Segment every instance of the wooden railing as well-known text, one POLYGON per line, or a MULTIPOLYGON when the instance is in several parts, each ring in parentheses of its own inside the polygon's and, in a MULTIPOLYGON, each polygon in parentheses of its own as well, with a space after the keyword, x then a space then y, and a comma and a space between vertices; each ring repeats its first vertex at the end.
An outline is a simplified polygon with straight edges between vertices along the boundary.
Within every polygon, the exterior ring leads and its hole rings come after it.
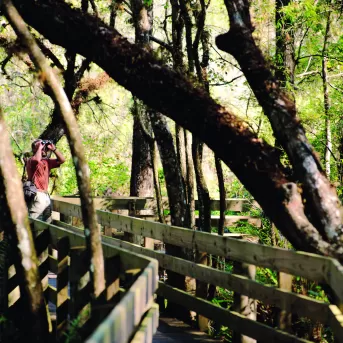
MULTIPOLYGON (((192 248, 197 251, 222 256, 234 261, 242 262, 302 277, 325 284, 330 286, 337 299, 337 304, 330 304, 278 288, 259 283, 246 276, 234 274, 212 268, 128 243, 121 240, 103 236, 103 242, 111 246, 117 246, 133 252, 151 257, 158 261, 160 267, 210 283, 277 307, 288 312, 297 314, 319 322, 331 328, 337 341, 343 343, 343 316, 342 312, 343 296, 343 268, 338 261, 330 258, 302 252, 270 247, 233 238, 214 235, 206 233, 158 223, 98 210, 97 215, 99 224, 134 234, 152 238, 167 243, 186 248, 192 248)), ((246 318, 243 314, 225 309, 177 289, 173 288, 166 284, 159 282, 158 294, 173 302, 178 303, 206 317, 229 327, 242 334, 264 342, 306 342, 306 340, 297 337, 289 333, 253 320, 246 318)), ((79 205, 71 204, 61 201, 53 200, 53 210, 67 216, 81 217, 81 209, 79 205)), ((61 222, 56 223, 76 234, 81 230, 61 222)))
MULTIPOLYGON (((125 197, 103 198, 97 197, 99 198, 94 198, 94 202, 96 209, 100 210, 111 211, 123 210, 135 212, 135 216, 144 219, 157 220, 156 205, 153 198, 125 197)), ((232 212, 231 216, 226 214, 225 218, 224 225, 228 227, 239 222, 247 222, 258 227, 261 227, 261 218, 255 216, 247 215, 241 212, 247 212, 254 208, 260 208, 256 201, 245 199, 226 199, 226 211, 232 212)), ((68 197, 54 196, 55 200, 65 201, 69 203, 80 205, 80 199, 77 197, 68 197)), ((210 204, 211 208, 211 211, 219 211, 220 207, 219 200, 211 200, 210 204)), ((211 214, 211 222, 212 226, 218 226, 219 219, 219 215, 211 214)), ((165 218, 166 222, 170 224, 170 216, 166 214, 165 218)), ((198 210, 198 200, 195 200, 195 210, 198 210)), ((167 198, 163 198, 163 202, 167 204, 167 198)), ((199 216, 196 215, 196 221, 199 216)), ((168 206, 163 209, 167 210, 168 206)))
MULTIPOLYGON (((103 241, 103 249, 105 261, 106 290, 96 301, 95 306, 91 307, 90 284, 87 260, 86 256, 84 235, 82 231, 70 230, 36 220, 31 220, 31 224, 39 263, 39 269, 46 301, 52 303, 56 310, 50 319, 50 334, 59 342, 63 341, 62 335, 72 335, 70 328, 77 324, 78 329, 75 331, 83 341, 87 338, 87 342, 150 342, 158 324, 158 307, 154 303, 154 294, 157 288, 158 270, 158 261, 121 249, 112 244, 103 241), (48 281, 53 274, 55 281, 53 287, 48 281)), ((15 317, 20 301, 20 294, 17 277, 14 266, 10 265, 7 285, 8 297, 8 307, 7 314, 10 318, 15 317)))

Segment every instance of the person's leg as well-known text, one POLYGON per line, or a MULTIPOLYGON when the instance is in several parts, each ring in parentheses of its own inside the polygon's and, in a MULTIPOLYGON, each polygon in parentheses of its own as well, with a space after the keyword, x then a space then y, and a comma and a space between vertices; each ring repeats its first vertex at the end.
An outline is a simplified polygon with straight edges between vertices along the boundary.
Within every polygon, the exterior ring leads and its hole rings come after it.
POLYGON ((28 205, 29 216, 34 219, 39 219, 41 220, 40 216, 41 216, 46 207, 45 193, 37 192, 35 199, 28 205))
POLYGON ((48 223, 51 223, 52 221, 52 213, 51 202, 49 194, 47 194, 43 193, 45 197, 45 206, 46 206, 42 214, 42 221, 44 221, 48 223))

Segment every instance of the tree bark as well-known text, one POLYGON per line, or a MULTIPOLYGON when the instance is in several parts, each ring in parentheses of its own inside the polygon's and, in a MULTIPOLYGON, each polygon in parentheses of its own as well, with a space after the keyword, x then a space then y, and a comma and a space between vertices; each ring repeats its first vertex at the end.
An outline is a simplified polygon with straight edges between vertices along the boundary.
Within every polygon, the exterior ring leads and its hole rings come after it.
MULTIPOLYGON (((138 114, 133 112, 134 126, 133 125, 132 155, 132 163, 130 187, 130 196, 145 197, 152 197, 154 192, 152 163, 151 156, 150 145, 141 127, 140 121, 145 120, 150 120, 145 113, 138 114)), ((137 104, 137 100, 135 100, 134 108, 135 107, 134 111, 146 112, 145 106, 141 104, 137 104)))
POLYGON ((271 123, 275 137, 284 148, 290 159, 297 178, 302 185, 307 213, 311 222, 326 240, 333 243, 339 242, 342 235, 342 223, 341 206, 334 188, 325 176, 319 161, 306 137, 304 129, 296 115, 295 103, 281 91, 271 72, 266 66, 266 62, 261 51, 256 45, 252 35, 253 28, 251 23, 248 0, 239 1, 235 0, 231 1, 225 0, 226 5, 230 19, 230 29, 228 33, 216 37, 216 43, 218 47, 234 56, 240 65, 257 99, 271 123))
POLYGON ((220 199, 220 217, 218 225, 218 235, 223 235, 224 233, 225 216, 226 208, 226 192, 225 188, 223 171, 220 159, 216 156, 215 157, 215 162, 217 174, 219 191, 220 199))
POLYGON ((331 135, 331 128, 330 111, 330 107, 331 107, 328 87, 328 83, 327 55, 328 41, 330 36, 331 16, 331 11, 329 8, 327 16, 327 20, 324 38, 322 53, 322 75, 324 104, 325 126, 325 136, 326 140, 325 151, 325 168, 326 176, 330 179, 331 165, 332 142, 331 135))
MULTIPOLYGON (((171 220, 171 224, 176 226, 185 227, 186 215, 186 198, 182 182, 180 166, 177 162, 177 158, 172 135, 168 127, 166 120, 164 116, 155 112, 151 112, 151 122, 158 146, 165 176, 166 185, 168 196, 171 220)), ((187 289, 185 276, 176 273, 168 270, 168 283, 173 286, 183 290, 187 289)), ((178 317, 186 320, 190 320, 189 312, 188 310, 175 304, 170 303, 168 306, 168 310, 178 317)), ((178 257, 187 259, 188 254, 186 250, 176 246, 168 244, 166 244, 166 253, 178 257)))
MULTIPOLYGON (((297 249, 321 253, 321 254, 335 256, 343 261, 342 244, 340 240, 330 245, 318 232, 305 215, 302 199, 294 183, 288 178, 275 150, 262 140, 257 138, 241 120, 215 102, 206 92, 198 88, 177 72, 165 67, 148 52, 130 43, 117 32, 99 20, 70 7, 60 0, 14 0, 27 22, 53 43, 58 44, 78 52, 96 63, 118 82, 154 109, 166 114, 180 125, 194 133, 216 153, 226 163, 261 206, 264 211, 293 245, 297 249)), ((340 210, 334 190, 326 193, 332 209, 340 210)), ((311 152, 311 148, 301 141, 303 135, 297 135, 303 151, 311 152)), ((302 161, 307 161, 307 156, 304 152, 302 161)), ((323 185, 329 184, 324 178, 323 185)), ((320 196, 318 202, 324 201, 320 196)), ((313 160, 310 153, 310 163, 313 160)), ((326 199, 323 204, 327 207, 326 199)), ((327 218, 324 212, 323 219, 327 218)))
POLYGON ((294 43, 294 32, 292 28, 292 24, 289 20, 285 15, 283 9, 290 4, 292 0, 276 0, 275 5, 275 16, 276 38, 276 50, 275 55, 276 64, 275 77, 279 82, 279 83, 282 88, 286 87, 288 81, 293 88, 294 85, 295 60, 294 43))
POLYGON ((20 337, 23 342, 27 340, 27 337, 31 337, 34 342, 48 342, 49 338, 47 312, 45 305, 42 286, 39 274, 38 263, 30 226, 28 220, 28 214, 23 194, 21 181, 18 174, 10 143, 10 141, 2 113, 0 113, 0 209, 0 232, 4 231, 9 240, 10 245, 20 289, 20 299, 21 307, 18 311, 18 322, 20 326, 20 337))
MULTIPOLYGON (((133 116, 134 120, 132 146, 132 162, 130 188, 130 196, 143 197, 152 197, 154 193, 153 168, 152 163, 152 158, 150 149, 150 145, 147 138, 142 129, 143 122, 151 119, 146 115, 147 109, 143 104, 138 104, 138 100, 134 97, 134 111, 133 116)), ((131 0, 131 5, 133 21, 135 29, 135 40, 137 45, 150 49, 149 41, 149 37, 152 32, 153 14, 152 10, 153 8, 151 3, 150 6, 146 6, 144 2, 140 0, 131 0)), ((125 237, 128 241, 140 244, 141 236, 134 235, 129 233, 125 233, 125 237)), ((136 213, 130 213, 133 215, 136 213)))

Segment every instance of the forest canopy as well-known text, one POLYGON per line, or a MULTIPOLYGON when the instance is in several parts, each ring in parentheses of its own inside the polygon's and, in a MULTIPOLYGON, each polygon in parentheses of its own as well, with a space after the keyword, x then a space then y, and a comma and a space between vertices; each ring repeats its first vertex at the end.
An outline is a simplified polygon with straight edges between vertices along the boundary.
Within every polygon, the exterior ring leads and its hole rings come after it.
MULTIPOLYGON (((342 63, 340 5, 333 2, 294 1, 278 2, 258 1, 250 5, 248 1, 176 2, 119 2, 97 1, 65 2, 60 0, 38 1, 14 0, 14 4, 31 29, 32 34, 62 83, 80 125, 91 172, 93 195, 103 195, 115 192, 122 194, 133 191, 134 170, 146 170, 135 157, 135 139, 145 140, 147 155, 151 147, 145 131, 152 131, 162 159, 159 176, 165 178, 166 186, 165 192, 171 195, 168 183, 183 171, 180 148, 180 126, 193 134, 193 163, 199 166, 205 161, 208 166, 206 176, 188 171, 188 182, 195 182, 205 192, 204 181, 210 182, 206 193, 219 197, 212 154, 225 163, 245 188, 225 169, 226 192, 235 196, 251 196, 259 202, 265 212, 296 248, 342 257, 341 186, 341 75, 342 63), (157 136, 166 134, 158 124, 172 127, 180 171, 169 174, 162 150, 170 151, 157 136), (160 114, 167 116, 176 123, 175 129, 170 121, 161 120, 160 114), (131 144, 133 123, 133 151, 126 148, 131 144), (203 155, 203 142, 207 146, 203 155)), ((4 18, 2 29, 2 102, 11 132, 13 149, 18 159, 28 148, 33 137, 41 136, 59 141, 63 136, 63 125, 57 108, 48 91, 41 86, 42 76, 37 74, 31 60, 4 18)), ((76 182, 71 159, 52 186, 55 192, 76 193, 76 182)), ((136 191, 143 179, 142 175, 136 178, 136 191)), ((67 152, 66 143, 62 140, 61 147, 67 152)), ((185 194, 191 202, 191 196, 186 187, 185 194)), ((140 159, 147 161, 141 149, 140 159)))

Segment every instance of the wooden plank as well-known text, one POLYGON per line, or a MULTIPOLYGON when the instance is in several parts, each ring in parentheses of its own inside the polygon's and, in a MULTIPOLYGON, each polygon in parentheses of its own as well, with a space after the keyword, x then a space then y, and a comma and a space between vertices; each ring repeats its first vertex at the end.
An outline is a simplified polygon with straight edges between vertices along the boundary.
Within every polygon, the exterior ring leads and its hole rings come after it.
POLYGON ((58 263, 57 258, 52 257, 54 256, 49 255, 48 259, 49 261, 49 269, 52 273, 57 274, 58 272, 58 263))
POLYGON ((262 342, 277 342, 281 343, 310 342, 305 340, 273 328, 266 325, 246 318, 242 315, 236 312, 227 310, 211 303, 203 299, 192 296, 183 291, 176 289, 161 282, 159 282, 159 287, 156 293, 163 296, 169 300, 182 305, 226 326, 227 326, 249 337, 251 337, 262 342))
MULTIPOLYGON (((146 203, 149 198, 133 197, 123 197, 99 198, 95 197, 97 198, 93 198, 94 205, 96 209, 109 210, 109 211, 114 210, 128 210, 131 203, 134 202, 136 210, 144 209, 146 203)), ((80 205, 80 197, 63 197, 54 195, 52 198, 52 202, 55 200, 59 200, 65 202, 73 204, 80 205)))
POLYGON ((69 254, 70 248, 69 237, 64 237, 59 240, 57 244, 58 258, 57 286, 57 292, 56 315, 56 328, 57 326, 56 335, 58 340, 63 334, 68 323, 68 283, 69 279, 68 275, 69 271, 69 254))
POLYGON ((50 285, 48 285, 47 289, 44 291, 47 292, 49 301, 51 301, 55 306, 57 303, 57 288, 54 287, 50 285))
MULTIPOLYGON (((243 211, 243 203, 247 203, 249 201, 246 199, 231 199, 229 198, 225 200, 226 204, 226 211, 230 211, 239 212, 243 211)), ((210 200, 210 205, 211 211, 219 211, 220 209, 220 201, 218 200, 210 200)), ((199 210, 199 201, 197 200, 195 200, 195 210, 199 210)))
POLYGON ((130 288, 122 299, 114 308, 104 321, 98 326, 94 333, 90 336, 86 342, 104 342, 106 338, 110 337, 112 342, 121 343, 126 343, 131 335, 133 334, 135 329, 140 322, 144 314, 153 305, 153 295, 157 289, 156 276, 153 280, 153 276, 158 274, 157 266, 150 262, 149 264, 130 288))
POLYGON ((323 323, 327 323, 329 317, 328 304, 299 294, 291 293, 275 287, 261 284, 241 275, 232 274, 206 266, 189 261, 145 248, 126 242, 120 240, 102 236, 102 240, 108 244, 117 246, 124 249, 156 259, 160 267, 206 282, 209 280, 214 284, 221 287, 232 290, 262 301, 267 304, 274 305, 282 309, 287 309, 293 313, 297 313, 300 316, 306 316, 323 323))
MULTIPOLYGON (((254 297, 250 297, 242 293, 242 289, 234 292, 232 310, 239 313, 248 319, 256 321, 257 313, 257 303, 254 297)), ((233 262, 233 273, 246 277, 251 280, 255 281, 256 273, 256 266, 251 264, 244 263, 238 262, 233 262)), ((250 337, 243 335, 241 335, 238 331, 234 330, 232 340, 233 343, 256 343, 256 340, 250 337)), ((256 243, 259 238, 255 238, 256 243)))
POLYGON ((144 317, 137 330, 131 341, 131 343, 141 343, 152 342, 153 338, 153 335, 156 333, 158 325, 158 319, 159 315, 158 306, 157 304, 153 304, 150 309, 144 317))
POLYGON ((334 334, 335 340, 335 342, 343 343, 343 315, 339 308, 335 305, 331 305, 329 306, 330 310, 330 320, 329 324, 334 334))
POLYGON ((39 256, 48 249, 48 246, 50 242, 50 235, 48 230, 44 230, 37 232, 37 234, 35 236, 34 243, 37 255, 38 256, 39 256))
POLYGON ((80 311, 91 301, 89 290, 89 277, 88 279, 83 276, 89 275, 88 270, 88 264, 84 262, 86 262, 86 253, 85 249, 74 249, 70 251, 69 281, 70 283, 70 298, 69 305, 70 321, 78 317, 80 311))
POLYGON ((343 267, 337 260, 331 259, 330 262, 330 271, 327 275, 327 277, 326 281, 330 286, 338 299, 338 303, 336 305, 341 309, 339 310, 343 311, 343 267))
MULTIPOLYGON (((132 268, 145 268, 149 261, 155 263, 151 260, 147 259, 135 254, 129 253, 126 251, 121 249, 117 250, 113 250, 113 245, 108 245, 105 240, 103 244, 103 253, 105 258, 107 258, 120 253, 121 259, 121 266, 124 270, 132 268)), ((70 225, 63 223, 63 229, 56 225, 61 225, 59 221, 54 225, 50 224, 42 224, 42 222, 36 222, 35 225, 45 225, 49 227, 52 234, 52 240, 59 236, 68 235, 72 244, 72 248, 81 246, 85 243, 84 238, 84 232, 82 229, 74 227, 70 225)), ((106 237, 105 235, 101 237, 106 237)))
MULTIPOLYGON (((236 215, 238 216, 225 216, 224 226, 228 227, 233 226, 239 222, 246 222, 250 224, 255 226, 260 227, 262 223, 261 218, 254 217, 248 216, 240 216, 236 215)), ((216 216, 212 215, 211 218, 211 226, 213 227, 217 227, 219 222, 219 216, 216 216)), ((196 219, 196 223, 197 221, 199 219, 196 219)))
POLYGON ((106 301, 109 301, 114 298, 115 295, 119 292, 120 286, 120 278, 119 280, 121 266, 120 257, 121 256, 112 256, 112 257, 105 259, 105 268, 106 290, 106 301))
MULTIPOLYGON (((278 327, 282 330, 284 330, 291 333, 292 331, 292 315, 288 308, 284 310, 282 310, 278 313, 278 317, 277 319, 278 323, 278 327)), ((289 292, 293 292, 292 291, 293 276, 285 273, 279 272, 278 275, 278 284, 279 288, 289 292)))

